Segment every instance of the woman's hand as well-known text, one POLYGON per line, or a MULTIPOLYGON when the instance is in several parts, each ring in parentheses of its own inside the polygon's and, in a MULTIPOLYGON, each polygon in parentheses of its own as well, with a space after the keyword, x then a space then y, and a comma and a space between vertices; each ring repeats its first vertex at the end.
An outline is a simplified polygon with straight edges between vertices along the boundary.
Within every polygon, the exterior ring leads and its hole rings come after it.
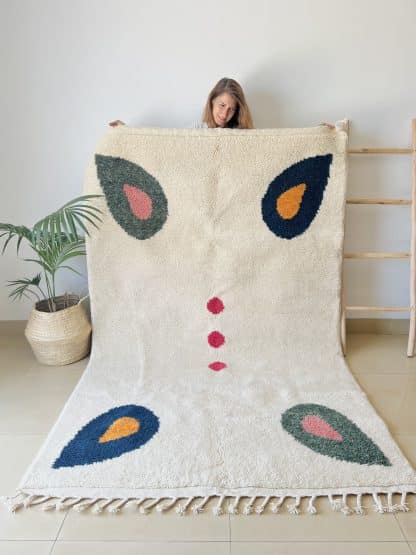
POLYGON ((108 125, 112 127, 114 127, 122 125, 126 125, 123 121, 119 120, 115 120, 111 122, 110 121, 108 125))
POLYGON ((321 122, 320 125, 322 125, 326 126, 331 129, 335 129, 335 125, 323 122, 321 122))

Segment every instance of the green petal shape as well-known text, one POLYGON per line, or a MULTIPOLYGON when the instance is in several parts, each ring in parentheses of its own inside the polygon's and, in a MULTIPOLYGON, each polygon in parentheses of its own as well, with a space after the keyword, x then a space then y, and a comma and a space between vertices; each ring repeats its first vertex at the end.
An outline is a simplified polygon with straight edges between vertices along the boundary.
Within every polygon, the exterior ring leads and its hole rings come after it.
POLYGON ((299 404, 285 411, 282 415, 281 420, 283 428, 297 440, 305 446, 320 454, 341 460, 367 465, 375 465, 392 466, 390 462, 374 442, 343 414, 322 405, 314 404, 299 404))
POLYGON ((156 179, 140 166, 122 158, 96 154, 95 159, 98 177, 105 195, 108 207, 115 220, 130 235, 141 240, 149 239, 161 229, 166 221, 168 214, 168 203, 162 187, 156 179))

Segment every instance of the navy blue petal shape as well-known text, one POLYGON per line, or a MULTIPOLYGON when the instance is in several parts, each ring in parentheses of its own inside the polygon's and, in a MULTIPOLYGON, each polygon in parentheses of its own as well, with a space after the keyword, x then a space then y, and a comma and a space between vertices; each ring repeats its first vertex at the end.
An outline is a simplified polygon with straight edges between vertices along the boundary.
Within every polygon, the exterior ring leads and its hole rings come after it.
POLYGON ((291 239, 306 231, 315 217, 322 202, 324 191, 328 181, 330 167, 332 160, 332 154, 310 157, 292 165, 276 177, 270 184, 265 195, 262 200, 262 213, 263 219, 271 231, 280 238, 291 239), (295 215, 286 218, 281 216, 276 208, 276 204, 280 196, 291 189, 304 184, 304 190, 299 208, 295 215))
POLYGON ((117 457, 125 453, 139 448, 150 440, 159 429, 159 419, 152 411, 144 407, 135 405, 126 405, 114 408, 98 416, 85 425, 65 447, 53 465, 53 468, 70 467, 89 464, 117 457), (123 417, 129 417, 135 419, 139 424, 138 431, 130 435, 102 443, 98 442, 100 439, 114 422, 123 417))

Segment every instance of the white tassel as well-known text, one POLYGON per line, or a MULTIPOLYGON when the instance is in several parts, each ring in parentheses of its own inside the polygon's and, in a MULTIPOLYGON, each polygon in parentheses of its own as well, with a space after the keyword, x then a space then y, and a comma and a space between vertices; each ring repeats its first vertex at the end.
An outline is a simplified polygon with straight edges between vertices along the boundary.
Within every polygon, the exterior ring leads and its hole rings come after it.
POLYGON ((279 513, 281 507, 286 497, 287 496, 281 496, 277 502, 270 505, 271 512, 275 514, 279 513))
POLYGON ((72 499, 69 497, 65 497, 60 499, 59 499, 56 504, 55 508, 57 511, 61 511, 66 509, 65 503, 68 499, 72 499))
POLYGON ((387 497, 387 512, 393 514, 398 512, 399 510, 400 512, 400 505, 398 504, 394 504, 393 501, 393 494, 392 492, 388 492, 387 497))
POLYGON ((241 497, 242 496, 236 496, 234 501, 228 505, 228 513, 236 515, 240 513, 238 511, 238 507, 241 497))
POLYGON ((317 514, 317 510, 314 504, 315 501, 317 496, 316 495, 310 497, 307 509, 307 512, 311 514, 311 515, 315 515, 317 514))
POLYGON ((81 502, 74 505, 73 504, 73 509, 78 512, 82 512, 93 506, 98 500, 99 499, 90 500, 92 499, 88 499, 86 500, 81 502))
POLYGON ((374 507, 375 512, 380 513, 380 514, 385 512, 385 510, 378 495, 379 494, 373 493, 374 507))
POLYGON ((66 499, 71 499, 71 498, 65 498, 61 501, 60 501, 55 505, 57 505, 56 509, 59 510, 64 510, 72 508, 75 505, 80 502, 83 498, 77 497, 79 498, 72 498, 72 500, 73 501, 66 501, 66 499))
POLYGON ((180 516, 184 516, 186 513, 186 511, 189 506, 193 500, 194 499, 193 497, 189 497, 185 503, 176 507, 175 512, 180 516))
POLYGON ((43 503, 50 499, 50 497, 48 496, 29 496, 23 503, 24 507, 26 508, 31 507, 42 504, 43 503))
POLYGON ((345 515, 343 516, 348 516, 352 514, 352 511, 348 505, 347 500, 347 495, 345 492, 342 496, 341 506, 340 511, 345 515))
POLYGON ((342 508, 342 501, 334 498, 333 495, 329 494, 328 496, 331 506, 334 511, 340 511, 342 508))
POLYGON ((400 509, 399 510, 403 512, 408 512, 409 510, 409 508, 406 502, 406 498, 407 494, 404 492, 402 492, 401 497, 400 505, 400 509))
POLYGON ((46 499, 45 499, 44 503, 41 504, 42 511, 47 511, 56 510, 57 508, 57 503, 60 501, 56 498, 50 497, 46 499), (46 503, 46 501, 50 501, 48 500, 53 500, 48 503, 46 503))
POLYGON ((14 513, 23 506, 23 501, 8 501, 6 505, 7 509, 12 513, 14 513))
POLYGON ((142 505, 140 508, 141 515, 142 514, 148 514, 152 508, 156 506, 160 502, 162 498, 156 498, 146 505, 142 505))
POLYGON ((203 498, 203 499, 200 503, 194 504, 191 509, 193 514, 198 514, 203 512, 204 510, 205 505, 207 504, 210 498, 210 496, 207 496, 203 498))
POLYGON ((223 512, 222 505, 225 498, 225 495, 221 495, 219 500, 217 504, 213 509, 213 513, 215 516, 219 516, 223 514, 223 512))
POLYGON ((101 502, 96 503, 96 505, 92 508, 92 512, 95 514, 99 514, 103 512, 106 508, 114 502, 114 500, 112 499, 103 499, 105 500, 101 500, 101 502))
POLYGON ((402 510, 401 508, 401 504, 394 504, 393 501, 393 493, 391 492, 390 491, 387 495, 387 511, 388 513, 392 513, 394 514, 402 510))
POLYGON ((157 505, 156 507, 156 511, 160 513, 164 511, 166 511, 173 507, 177 502, 178 500, 178 498, 173 498, 169 501, 166 501, 157 505))
POLYGON ((23 507, 24 500, 27 496, 19 491, 17 494, 11 497, 2 497, 1 500, 5 505, 7 508, 11 513, 15 513, 19 508, 23 507))
POLYGON ((356 502, 355 513, 358 515, 364 515, 365 513, 361 502, 362 498, 362 494, 360 493, 361 494, 357 494, 356 502))
MULTIPOLYGON (((147 498, 144 497, 134 500, 134 503, 138 509, 139 509, 142 504, 143 503, 147 500, 145 499, 147 498)), ((141 514, 140 512, 139 510, 139 514, 141 514)))
POLYGON ((290 504, 287 506, 288 510, 289 513, 293 515, 299 515, 300 513, 300 505, 301 499, 298 495, 295 499, 295 503, 294 504, 290 504))
POLYGON ((120 512, 120 511, 130 500, 130 498, 126 498, 120 500, 114 504, 109 504, 108 508, 108 512, 114 514, 120 512))
POLYGON ((243 513, 244 515, 248 515, 252 514, 254 505, 256 498, 256 496, 255 496, 251 498, 250 499, 243 509, 243 513))
POLYGON ((30 506, 34 500, 39 496, 35 495, 29 495, 29 496, 25 498, 23 502, 23 506, 26 508, 30 506))
POLYGON ((263 502, 262 504, 255 508, 255 513, 258 514, 262 514, 269 501, 271 497, 272 496, 267 496, 263 502))

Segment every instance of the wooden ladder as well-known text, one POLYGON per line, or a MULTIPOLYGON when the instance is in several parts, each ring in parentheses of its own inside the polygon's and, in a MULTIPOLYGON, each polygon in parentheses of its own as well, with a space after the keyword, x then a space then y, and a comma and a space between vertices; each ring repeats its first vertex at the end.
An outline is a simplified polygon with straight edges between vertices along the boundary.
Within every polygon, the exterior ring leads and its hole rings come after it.
MULTIPOLYGON (((404 312, 410 312, 410 318, 407 353, 408 358, 414 356, 416 328, 416 316, 415 312, 416 298, 416 262, 415 258, 416 240, 416 119, 412 119, 412 148, 369 148, 349 149, 348 154, 412 154, 412 176, 411 199, 371 199, 361 198, 347 199, 347 204, 371 205, 411 205, 411 237, 410 252, 360 252, 344 253, 344 259, 410 259, 410 278, 409 282, 410 294, 410 307, 390 307, 382 306, 378 307, 362 306, 345 306, 344 287, 341 287, 341 341, 344 357, 346 353, 346 311, 404 312)), ((346 128, 348 133, 349 122, 347 122, 346 128)))

